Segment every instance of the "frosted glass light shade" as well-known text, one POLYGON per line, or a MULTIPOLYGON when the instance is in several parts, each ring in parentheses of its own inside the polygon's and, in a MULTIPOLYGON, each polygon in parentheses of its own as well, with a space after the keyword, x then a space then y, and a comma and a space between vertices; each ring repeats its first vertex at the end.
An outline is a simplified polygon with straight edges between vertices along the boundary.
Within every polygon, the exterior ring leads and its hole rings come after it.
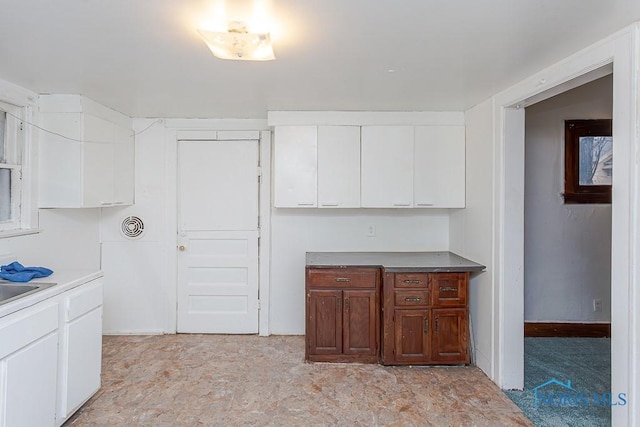
POLYGON ((247 32, 245 27, 239 28, 230 28, 228 32, 216 32, 204 30, 197 30, 213 54, 215 56, 222 59, 239 60, 266 61, 275 59, 270 37, 270 33, 251 33, 247 32))

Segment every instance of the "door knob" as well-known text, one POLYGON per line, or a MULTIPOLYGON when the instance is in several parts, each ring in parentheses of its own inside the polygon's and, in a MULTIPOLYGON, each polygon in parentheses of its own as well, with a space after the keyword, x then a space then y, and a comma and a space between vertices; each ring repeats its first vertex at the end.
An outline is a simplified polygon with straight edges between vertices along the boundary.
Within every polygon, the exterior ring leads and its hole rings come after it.
POLYGON ((180 251, 184 251, 186 250, 186 246, 184 245, 179 245, 178 248, 180 251))

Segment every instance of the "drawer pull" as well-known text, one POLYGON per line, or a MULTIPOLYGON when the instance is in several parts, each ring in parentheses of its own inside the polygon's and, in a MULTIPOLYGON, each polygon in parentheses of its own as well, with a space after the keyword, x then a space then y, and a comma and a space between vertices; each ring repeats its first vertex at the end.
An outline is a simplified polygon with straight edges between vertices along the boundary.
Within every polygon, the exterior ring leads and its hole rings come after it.
POLYGON ((350 282, 351 279, 349 278, 339 277, 334 280, 337 282, 350 282))
POLYGON ((456 287, 442 287, 442 286, 439 288, 440 292, 457 292, 458 290, 458 288, 456 287))
POLYGON ((406 297, 403 299, 407 302, 420 302, 421 300, 421 298, 419 297, 406 297))
POLYGON ((428 332, 428 317, 425 317, 424 322, 424 333, 427 334, 428 332))
POLYGON ((408 284, 421 284, 422 282, 421 280, 417 279, 406 279, 402 281, 408 284))

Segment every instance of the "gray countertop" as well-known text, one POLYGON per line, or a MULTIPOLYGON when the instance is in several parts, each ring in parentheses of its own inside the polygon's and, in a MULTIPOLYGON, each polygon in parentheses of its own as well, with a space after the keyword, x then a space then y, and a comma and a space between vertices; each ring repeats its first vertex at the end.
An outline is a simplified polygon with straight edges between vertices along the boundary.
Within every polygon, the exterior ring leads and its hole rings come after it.
POLYGON ((463 272, 482 271, 487 267, 450 252, 306 252, 306 266, 317 267, 380 267, 389 272, 463 272))

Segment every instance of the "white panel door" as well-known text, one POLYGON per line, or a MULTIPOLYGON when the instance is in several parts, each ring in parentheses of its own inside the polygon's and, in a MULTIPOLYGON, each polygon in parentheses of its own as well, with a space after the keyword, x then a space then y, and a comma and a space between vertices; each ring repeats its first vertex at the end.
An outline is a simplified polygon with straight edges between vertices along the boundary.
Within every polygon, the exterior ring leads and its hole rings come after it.
POLYGON ((178 299, 177 332, 208 333, 258 333, 258 167, 259 149, 257 140, 235 140, 231 141, 178 141, 178 217, 179 225, 178 248, 178 299))
POLYGON ((412 126, 363 126, 361 140, 361 199, 362 207, 381 208, 391 207, 404 208, 413 207, 413 178, 414 132, 412 126))
POLYGON ((360 128, 356 126, 318 126, 318 206, 322 208, 332 207, 349 208, 360 208, 360 128))
POLYGON ((465 207, 465 130, 464 126, 417 126, 415 130, 414 198, 414 207, 459 208, 465 207))

